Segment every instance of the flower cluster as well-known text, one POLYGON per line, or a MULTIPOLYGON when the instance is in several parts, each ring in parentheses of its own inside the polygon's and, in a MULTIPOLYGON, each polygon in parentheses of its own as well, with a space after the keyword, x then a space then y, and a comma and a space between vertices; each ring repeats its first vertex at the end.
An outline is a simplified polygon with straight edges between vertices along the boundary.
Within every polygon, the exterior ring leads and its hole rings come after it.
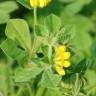
POLYGON ((42 8, 47 6, 50 1, 51 3, 51 0, 30 0, 30 3, 33 8, 39 8, 37 7, 42 8))
POLYGON ((66 46, 62 45, 56 48, 56 54, 54 60, 55 64, 55 68, 58 73, 58 74, 62 76, 63 75, 65 75, 65 68, 66 68, 70 67, 71 63, 69 60, 70 58, 71 53, 66 51, 66 46))

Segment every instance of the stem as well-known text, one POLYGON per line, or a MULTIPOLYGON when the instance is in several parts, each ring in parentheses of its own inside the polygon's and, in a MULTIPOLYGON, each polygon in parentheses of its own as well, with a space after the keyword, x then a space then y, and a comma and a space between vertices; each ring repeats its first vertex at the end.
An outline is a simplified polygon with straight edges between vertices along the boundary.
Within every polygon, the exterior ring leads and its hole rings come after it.
POLYGON ((79 73, 76 74, 76 79, 75 83, 74 88, 73 96, 78 96, 79 94, 80 89, 80 85, 79 82, 80 84, 79 79, 79 73))
POLYGON ((38 9, 34 8, 34 40, 32 49, 31 53, 31 57, 33 57, 35 53, 35 49, 36 41, 36 31, 37 19, 37 10, 38 9))
POLYGON ((17 96, 19 96, 20 95, 22 91, 24 86, 21 86, 18 91, 16 95, 17 96))
POLYGON ((34 13, 33 11, 34 17, 34 26, 33 30, 35 31, 33 31, 34 37, 33 46, 31 50, 29 51, 31 51, 30 54, 29 61, 29 65, 31 62, 31 60, 34 55, 35 51, 34 53, 35 45, 34 47, 36 40, 36 31, 37 19, 37 10, 38 9, 34 8, 34 13))
POLYGON ((37 23, 37 10, 38 9, 34 8, 34 34, 35 36, 35 32, 37 23))
POLYGON ((43 94, 45 90, 46 89, 42 87, 40 83, 39 82, 37 86, 36 95, 34 96, 43 96, 43 94))
POLYGON ((29 93, 30 96, 34 96, 34 93, 33 95, 32 90, 29 84, 25 85, 27 86, 29 93))
POLYGON ((51 64, 51 60, 52 52, 52 47, 53 46, 49 45, 48 53, 48 57, 51 64))

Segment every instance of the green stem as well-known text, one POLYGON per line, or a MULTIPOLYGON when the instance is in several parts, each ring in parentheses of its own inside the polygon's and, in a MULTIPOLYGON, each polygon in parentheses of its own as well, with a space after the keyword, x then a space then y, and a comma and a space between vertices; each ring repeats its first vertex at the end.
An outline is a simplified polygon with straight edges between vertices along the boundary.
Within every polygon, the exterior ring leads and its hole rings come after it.
POLYGON ((35 32, 37 23, 37 10, 38 9, 34 8, 34 34, 35 36, 35 32))
POLYGON ((36 37, 36 31, 37 19, 37 10, 38 9, 34 8, 34 13, 33 11, 34 17, 34 26, 33 30, 34 28, 33 32, 34 38, 32 49, 30 51, 29 64, 31 61, 31 60, 35 53, 34 51, 35 47, 36 37))
POLYGON ((25 86, 21 86, 18 91, 16 95, 17 96, 19 96, 21 93, 24 87, 25 86))
POLYGON ((29 84, 25 85, 27 86, 29 93, 30 96, 34 96, 34 93, 33 95, 32 90, 29 84))
POLYGON ((31 54, 32 54, 31 57, 33 57, 35 53, 35 49, 36 41, 36 31, 37 19, 37 10, 38 9, 34 8, 34 40, 32 49, 31 54))
POLYGON ((80 84, 79 79, 79 73, 76 73, 76 79, 75 83, 74 88, 73 96, 79 96, 80 86, 79 82, 80 84))
POLYGON ((52 52, 52 47, 53 46, 49 45, 48 52, 48 57, 51 64, 51 60, 52 52))
POLYGON ((45 90, 46 89, 42 87, 40 83, 39 82, 37 88, 36 92, 36 96, 43 96, 43 94, 45 90))

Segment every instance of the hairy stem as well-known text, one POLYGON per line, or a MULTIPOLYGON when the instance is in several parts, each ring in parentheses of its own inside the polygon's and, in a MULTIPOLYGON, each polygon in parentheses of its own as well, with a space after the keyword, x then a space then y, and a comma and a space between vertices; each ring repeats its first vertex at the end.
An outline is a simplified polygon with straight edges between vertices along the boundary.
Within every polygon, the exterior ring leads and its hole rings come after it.
POLYGON ((24 86, 20 86, 20 87, 16 95, 17 96, 19 96, 23 90, 24 86))
POLYGON ((34 51, 35 47, 36 39, 36 31, 37 19, 37 10, 38 9, 34 8, 34 13, 33 11, 34 17, 34 25, 33 32, 34 38, 33 45, 30 51, 29 64, 31 64, 31 60, 35 53, 35 49, 34 51))
POLYGON ((27 88, 29 92, 29 96, 34 96, 34 92, 33 94, 32 89, 30 85, 28 84, 26 84, 27 88))
POLYGON ((74 88, 73 96, 79 96, 80 86, 79 82, 80 84, 79 79, 79 73, 76 73, 76 79, 75 83, 74 88))
POLYGON ((37 19, 37 10, 38 9, 34 8, 34 40, 32 49, 31 54, 32 52, 31 56, 33 57, 35 53, 35 49, 36 39, 36 31, 37 19))

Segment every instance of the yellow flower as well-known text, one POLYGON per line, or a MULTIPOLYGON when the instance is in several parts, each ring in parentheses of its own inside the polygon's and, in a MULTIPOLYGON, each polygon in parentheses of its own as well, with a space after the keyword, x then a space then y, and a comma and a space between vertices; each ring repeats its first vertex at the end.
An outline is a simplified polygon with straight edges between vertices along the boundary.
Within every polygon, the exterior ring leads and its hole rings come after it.
POLYGON ((50 1, 51 3, 51 0, 30 0, 30 4, 33 8, 37 8, 38 7, 42 8, 47 6, 50 1))
POLYGON ((69 52, 64 52, 64 59, 70 59, 71 53, 69 52))
POLYGON ((49 0, 40 0, 39 3, 39 7, 41 8, 46 7, 49 2, 49 0))
POLYGON ((62 63, 64 68, 67 68, 71 66, 71 62, 69 61, 63 61, 62 63))
POLYGON ((66 46, 60 45, 62 46, 57 47, 56 49, 57 55, 59 55, 63 54, 66 50, 66 46))
POLYGON ((56 72, 57 70, 58 74, 62 76, 65 75, 65 70, 61 67, 56 67, 56 72))
POLYGON ((56 54, 54 60, 56 68, 56 72, 57 70, 58 74, 62 75, 65 75, 65 72, 64 68, 67 68, 71 66, 71 62, 69 61, 71 54, 71 53, 66 51, 66 46, 64 45, 62 45, 56 48, 56 54))
POLYGON ((37 8, 39 5, 39 0, 30 0, 30 5, 35 8, 37 8))

